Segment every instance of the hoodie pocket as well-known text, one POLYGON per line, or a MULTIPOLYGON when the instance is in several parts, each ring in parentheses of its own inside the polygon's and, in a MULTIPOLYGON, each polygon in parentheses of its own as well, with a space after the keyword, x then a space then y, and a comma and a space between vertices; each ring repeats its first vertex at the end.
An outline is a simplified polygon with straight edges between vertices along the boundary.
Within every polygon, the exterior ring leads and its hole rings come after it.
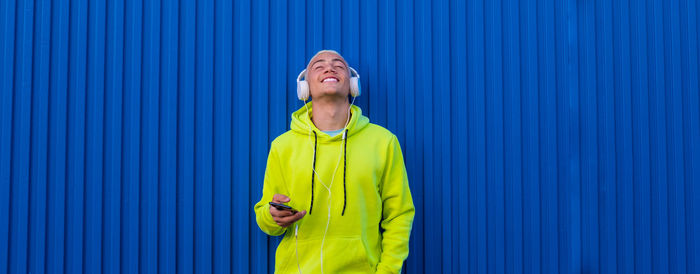
MULTIPOLYGON (((335 237, 333 238, 326 238, 323 248, 323 268, 325 273, 374 273, 369 261, 366 249, 360 237, 335 237)), ((299 262, 303 273, 320 273, 321 269, 321 245, 322 239, 313 239, 311 240, 301 240, 298 242, 299 262)), ((298 273, 294 239, 292 239, 285 245, 281 247, 285 250, 278 250, 276 259, 283 263, 277 265, 276 273, 298 273)))

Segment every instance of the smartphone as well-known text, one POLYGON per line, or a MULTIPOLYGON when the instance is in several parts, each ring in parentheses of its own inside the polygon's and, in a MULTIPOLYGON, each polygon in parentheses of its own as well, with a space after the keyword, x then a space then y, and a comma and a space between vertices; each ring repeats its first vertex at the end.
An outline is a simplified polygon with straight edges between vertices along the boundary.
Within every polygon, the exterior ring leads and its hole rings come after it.
POLYGON ((278 210, 286 210, 290 211, 294 214, 296 214, 298 211, 295 209, 287 205, 278 203, 270 202, 269 203, 270 205, 275 207, 278 210))

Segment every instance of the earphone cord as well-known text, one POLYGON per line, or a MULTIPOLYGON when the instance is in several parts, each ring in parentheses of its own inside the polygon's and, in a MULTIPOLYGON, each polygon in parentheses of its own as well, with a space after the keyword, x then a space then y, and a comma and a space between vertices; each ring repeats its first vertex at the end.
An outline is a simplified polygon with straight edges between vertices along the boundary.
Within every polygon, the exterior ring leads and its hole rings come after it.
POLYGON ((298 224, 295 224, 295 235, 294 233, 295 239, 295 250, 297 262, 298 270, 299 274, 303 273, 301 271, 299 258, 298 249, 298 224))
MULTIPOLYGON (((340 147, 341 153, 334 169, 330 184, 327 186, 323 181, 315 169, 317 136, 315 131, 311 127, 311 125, 307 123, 309 129, 309 133, 307 136, 310 143, 311 139, 311 131, 314 135, 312 172, 312 199, 311 203, 313 206, 313 191, 314 174, 319 177, 319 181, 329 193, 328 198, 328 211, 327 223, 322 240, 320 255, 321 273, 324 274, 323 261, 323 249, 330 222, 331 212, 331 207, 332 195, 331 188, 340 163, 340 160, 345 158, 345 152, 347 141, 347 127, 349 124, 351 113, 351 108, 356 98, 354 97, 348 109, 348 113, 345 126, 344 125, 342 140, 340 147)), ((298 241, 297 234, 298 224, 295 229, 295 250, 298 241)), ((298 270, 301 273, 298 254, 298 250, 296 250, 298 270)), ((308 114, 309 112, 306 101, 303 102, 308 114)), ((345 210, 345 203, 344 201, 343 214, 345 210)), ((312 207, 308 213, 311 214, 312 207)), ((345 180, 345 173, 344 175, 343 174, 345 180)), ((345 172, 345 165, 344 170, 345 172)), ((345 184, 344 189, 345 191, 345 184)))

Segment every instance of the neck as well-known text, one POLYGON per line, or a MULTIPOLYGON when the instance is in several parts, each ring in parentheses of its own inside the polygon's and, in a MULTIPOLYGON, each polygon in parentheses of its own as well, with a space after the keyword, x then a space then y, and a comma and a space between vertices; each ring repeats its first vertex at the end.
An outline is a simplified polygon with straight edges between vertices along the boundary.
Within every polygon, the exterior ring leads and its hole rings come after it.
POLYGON ((319 130, 326 131, 336 130, 344 128, 349 118, 349 114, 348 110, 350 106, 347 98, 342 98, 342 100, 334 100, 324 98, 320 98, 317 100, 313 100, 312 115, 312 121, 319 130))

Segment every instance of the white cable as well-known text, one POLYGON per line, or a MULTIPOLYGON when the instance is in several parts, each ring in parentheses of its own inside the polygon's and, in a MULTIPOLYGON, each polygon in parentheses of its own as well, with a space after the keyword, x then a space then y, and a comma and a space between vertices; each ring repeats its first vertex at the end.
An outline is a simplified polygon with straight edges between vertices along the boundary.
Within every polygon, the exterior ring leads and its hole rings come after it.
MULTIPOLYGON (((323 274, 323 249, 327 232, 328 231, 331 215, 331 208, 332 194, 331 189, 332 185, 334 182, 334 178, 337 172, 337 170, 339 166, 340 160, 340 156, 339 159, 334 170, 330 186, 326 186, 322 181, 319 175, 319 180, 323 186, 327 189, 328 193, 328 197, 327 202, 328 208, 327 223, 326 227, 324 231, 324 235, 322 239, 321 250, 320 248, 321 269, 321 273, 323 274)), ((340 149, 341 151, 340 155, 342 156, 342 149, 343 151, 342 143, 343 145, 342 140, 340 149)))
MULTIPOLYGON (((324 187, 328 192, 328 212, 327 223, 322 240, 320 252, 321 273, 324 274, 323 265, 323 249, 327 232, 329 227, 331 214, 331 207, 332 195, 331 188, 333 184, 336 173, 343 154, 343 141, 341 141, 340 145, 340 149, 339 158, 334 169, 332 177, 329 185, 327 186, 323 181, 321 177, 317 172, 312 163, 312 169, 313 173, 317 176, 319 181, 324 187)), ((347 136, 345 132, 349 124, 351 113, 351 108, 354 104, 355 98, 357 97, 353 97, 353 99, 348 109, 348 113, 345 125, 343 129, 343 135, 342 140, 346 141, 347 136)), ((313 130, 310 125, 305 119, 309 132, 307 138, 310 144, 313 148, 314 156, 316 153, 316 147, 311 142, 311 133, 313 130)), ((301 273, 299 261, 298 256, 298 249, 297 251, 297 262, 299 270, 299 273, 301 273)), ((305 99, 304 104, 308 115, 309 111, 307 104, 305 99)), ((295 239, 297 234, 295 230, 295 239)), ((295 228, 298 229, 298 226, 295 228)))
POLYGON ((299 274, 303 273, 301 271, 299 258, 298 251, 298 224, 295 224, 295 234, 294 232, 295 238, 295 250, 297 261, 297 263, 299 274))

